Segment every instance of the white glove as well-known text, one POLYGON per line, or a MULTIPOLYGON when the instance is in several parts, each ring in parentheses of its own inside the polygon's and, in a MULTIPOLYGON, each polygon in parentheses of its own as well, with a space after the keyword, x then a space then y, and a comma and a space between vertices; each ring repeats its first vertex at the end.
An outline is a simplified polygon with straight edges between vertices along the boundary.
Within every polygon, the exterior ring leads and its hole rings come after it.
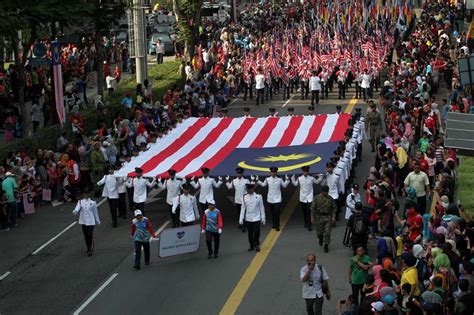
POLYGON ((239 220, 239 224, 242 225, 243 225, 243 220, 239 220))
POLYGON ((201 231, 201 234, 204 234, 205 232, 205 230, 203 228, 201 231))
POLYGON ((289 180, 289 176, 287 175, 285 175, 285 180, 289 180))
POLYGON ((264 219, 261 221, 263 226, 264 225, 266 224, 266 223, 265 219, 264 219))
POLYGON ((191 178, 191 181, 195 181, 195 177, 193 175, 191 178))
POLYGON ((225 177, 226 181, 230 181, 230 176, 227 176, 225 177))
POLYGON ((251 181, 255 181, 255 176, 253 175, 251 175, 250 179, 251 177, 251 181))
POLYGON ((157 181, 161 183, 162 180, 160 176, 159 178, 158 176, 157 181))
POLYGON ((218 176, 218 181, 222 181, 222 177, 220 176, 218 176))
POLYGON ((218 229, 218 234, 221 234, 222 233, 222 229, 218 229))
POLYGON ((291 177, 292 181, 295 181, 296 179, 295 175, 293 174, 291 177))
POLYGON ((255 176, 255 180, 258 181, 259 181, 259 176, 257 176, 259 175, 255 176))

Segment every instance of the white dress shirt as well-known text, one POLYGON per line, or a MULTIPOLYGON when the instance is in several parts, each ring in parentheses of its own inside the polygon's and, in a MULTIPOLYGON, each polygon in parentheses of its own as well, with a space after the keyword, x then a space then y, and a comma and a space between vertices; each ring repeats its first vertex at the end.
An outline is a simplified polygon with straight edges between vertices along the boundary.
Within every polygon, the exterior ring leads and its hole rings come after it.
POLYGON ((184 181, 180 179, 174 178, 175 179, 167 178, 163 183, 159 182, 158 183, 158 187, 161 189, 165 189, 167 190, 166 201, 168 205, 173 205, 173 199, 179 195, 181 186, 184 184, 184 181))
POLYGON ((100 220, 98 214, 98 209, 97 204, 93 199, 87 198, 89 199, 83 199, 79 200, 74 210, 73 209, 73 214, 77 215, 79 213, 78 223, 82 225, 90 226, 94 226, 100 224, 100 220))
POLYGON ((118 178, 117 178, 113 175, 107 174, 98 182, 97 183, 98 187, 104 185, 102 196, 111 199, 117 199, 119 198, 119 194, 118 190, 119 186, 118 178))
POLYGON ((265 78, 263 74, 257 74, 255 77, 256 85, 256 89, 262 89, 266 86, 264 84, 265 82, 265 78))
POLYGON ((118 177, 118 192, 119 194, 126 193, 126 187, 125 185, 127 178, 120 177, 119 179, 118 177))
POLYGON ((191 181, 191 185, 196 189, 200 189, 199 200, 199 202, 203 204, 207 203, 207 200, 211 199, 214 200, 213 189, 213 187, 218 188, 222 185, 222 181, 220 181, 216 182, 213 178, 209 177, 202 177, 198 179, 197 183, 193 181, 191 181))
POLYGON ((339 176, 333 172, 332 174, 327 173, 324 177, 324 181, 325 185, 329 187, 329 190, 328 195, 335 199, 335 200, 339 198, 339 176))
POLYGON ((301 175, 295 180, 293 176, 292 181, 292 182, 294 186, 300 186, 300 192, 299 201, 305 203, 310 203, 312 202, 314 197, 313 188, 313 184, 317 184, 321 183, 322 179, 318 179, 318 180, 312 176, 308 175, 309 176, 301 175))
POLYGON ((353 213, 353 210, 354 212, 356 202, 361 202, 361 197, 359 193, 354 194, 354 192, 352 192, 347 196, 346 201, 346 208, 345 219, 347 219, 348 220, 353 213))
POLYGON ((276 177, 271 176, 266 178, 263 182, 261 181, 256 182, 261 186, 264 187, 268 185, 268 187, 267 202, 273 204, 282 202, 281 189, 281 187, 285 188, 289 185, 289 180, 285 180, 285 182, 282 178, 275 176, 276 177))
POLYGON ((321 79, 317 76, 311 76, 309 80, 310 90, 313 91, 317 91, 321 90, 321 85, 320 83, 321 79))
POLYGON ((247 221, 248 222, 255 222, 260 221, 265 222, 265 212, 263 200, 262 195, 254 193, 252 194, 245 194, 243 197, 243 203, 241 209, 239 222, 247 221))
POLYGON ((243 177, 239 178, 238 176, 237 178, 235 178, 231 181, 226 183, 227 188, 230 189, 234 188, 235 192, 234 200, 235 204, 239 204, 241 205, 243 201, 243 197, 246 191, 246 184, 249 184, 250 182, 249 180, 243 177))
POLYGON ((364 88, 370 88, 371 80, 372 80, 372 76, 369 74, 363 74, 361 78, 361 87, 364 88))
POLYGON ((172 207, 172 213, 176 213, 178 206, 180 210, 180 221, 184 223, 191 222, 198 220, 200 216, 198 210, 196 198, 192 195, 188 193, 189 194, 182 194, 173 198, 172 207))
POLYGON ((126 184, 127 187, 132 187, 134 188, 133 195, 133 202, 136 203, 143 203, 146 201, 147 197, 147 187, 153 187, 155 184, 155 179, 154 179, 150 182, 149 180, 142 177, 138 178, 137 176, 136 178, 130 179, 126 184))

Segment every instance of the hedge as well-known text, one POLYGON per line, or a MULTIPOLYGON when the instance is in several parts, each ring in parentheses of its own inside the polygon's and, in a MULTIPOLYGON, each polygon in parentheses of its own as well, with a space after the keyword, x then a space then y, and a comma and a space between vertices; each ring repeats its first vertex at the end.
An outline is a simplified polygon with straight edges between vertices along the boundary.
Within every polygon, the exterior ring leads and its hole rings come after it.
MULTIPOLYGON (((59 125, 54 125, 39 130, 30 138, 19 139, 7 144, 2 144, 0 148, 0 160, 6 158, 9 152, 20 151, 33 152, 38 148, 49 148, 54 149, 58 138, 63 130, 59 125)), ((177 73, 181 61, 171 61, 162 64, 153 66, 148 69, 148 76, 153 82, 153 89, 154 99, 161 99, 165 92, 175 84, 181 89, 184 85, 184 79, 177 73)), ((106 95, 105 100, 108 104, 109 114, 109 124, 117 115, 121 109, 120 102, 126 93, 131 92, 134 96, 136 89, 135 76, 127 76, 121 80, 112 96, 106 95)), ((81 112, 87 134, 97 129, 97 120, 95 108, 89 108, 82 111, 81 112)), ((71 135, 71 129, 68 125, 64 129, 71 135)))

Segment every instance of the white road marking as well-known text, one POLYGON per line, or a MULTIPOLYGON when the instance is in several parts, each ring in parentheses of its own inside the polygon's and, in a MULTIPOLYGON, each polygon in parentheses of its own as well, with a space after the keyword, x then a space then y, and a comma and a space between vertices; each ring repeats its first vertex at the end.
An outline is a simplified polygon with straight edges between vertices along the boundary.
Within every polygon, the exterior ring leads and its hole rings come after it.
POLYGON ((107 199, 107 198, 103 198, 97 205, 99 208, 107 199))
POLYGON ((32 253, 32 255, 36 255, 37 254, 46 247, 66 232, 75 225, 77 224, 77 221, 75 221, 72 223, 55 236, 41 246, 32 253))
POLYGON ((11 271, 8 271, 1 276, 0 277, 0 281, 2 281, 3 280, 11 274, 11 271))
POLYGON ((229 105, 229 106, 233 104, 237 101, 238 101, 238 98, 235 98, 229 105))
POLYGON ((94 293, 75 311, 74 311, 73 315, 77 315, 85 309, 109 284, 118 276, 118 273, 113 273, 94 293))
POLYGON ((282 105, 283 109, 285 107, 290 103, 294 96, 293 95, 282 105))

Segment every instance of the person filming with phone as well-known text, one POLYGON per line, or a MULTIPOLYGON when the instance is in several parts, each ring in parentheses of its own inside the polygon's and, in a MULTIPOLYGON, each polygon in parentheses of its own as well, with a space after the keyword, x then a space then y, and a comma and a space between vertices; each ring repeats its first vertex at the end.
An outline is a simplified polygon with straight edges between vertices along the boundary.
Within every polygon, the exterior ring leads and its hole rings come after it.
POLYGON ((325 295, 329 301, 331 296, 328 283, 328 275, 325 269, 322 265, 316 264, 316 255, 312 253, 307 256, 307 264, 301 268, 300 275, 301 280, 303 283, 302 295, 306 302, 307 315, 323 315, 322 309, 325 295))

